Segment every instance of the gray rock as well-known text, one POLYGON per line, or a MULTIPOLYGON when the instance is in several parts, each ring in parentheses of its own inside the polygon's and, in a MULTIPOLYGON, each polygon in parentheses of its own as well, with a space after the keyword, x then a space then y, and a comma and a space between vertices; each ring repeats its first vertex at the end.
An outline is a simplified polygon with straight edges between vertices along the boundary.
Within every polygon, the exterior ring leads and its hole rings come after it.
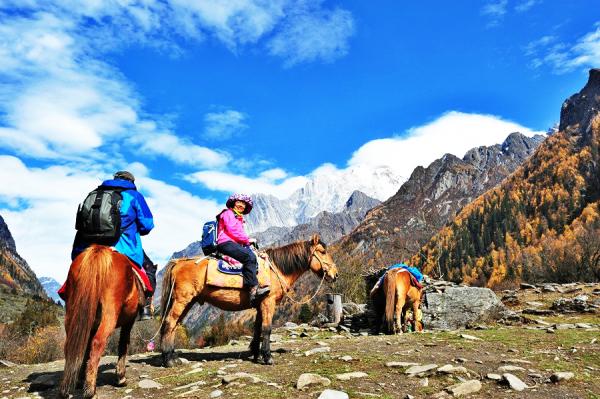
POLYGON ((428 365, 416 366, 412 366, 408 368, 404 373, 410 375, 408 376, 413 376, 429 372, 433 370, 438 368, 438 365, 434 364, 426 364, 428 365))
POLYGON ((394 368, 405 368, 413 366, 419 366, 419 363, 409 362, 398 362, 394 361, 385 363, 386 368, 387 367, 394 368))
POLYGON ((512 372, 523 371, 527 371, 522 367, 511 365, 506 365, 504 366, 500 366, 498 369, 498 371, 502 373, 512 372))
POLYGON ((447 374, 465 374, 468 372, 466 368, 461 366, 455 366, 448 364, 438 368, 437 371, 438 373, 447 374))
POLYGON ((505 381, 510 387, 512 389, 516 391, 522 391, 528 387, 524 382, 517 377, 512 374, 508 373, 504 373, 503 376, 503 381, 505 381))
POLYGON ((270 342, 273 343, 280 342, 282 340, 282 336, 278 334, 271 334, 270 337, 270 342))
POLYGON ((237 372, 237 373, 226 375, 223 377, 222 381, 224 384, 228 384, 235 381, 242 380, 243 380, 250 383, 255 383, 264 382, 261 379, 251 374, 244 372, 237 372))
POLYGON ((485 377, 491 380, 497 381, 501 381, 502 380, 502 376, 500 374, 488 373, 485 377))
POLYGON ((223 395, 223 391, 219 390, 215 390, 211 392, 209 396, 212 399, 213 399, 221 397, 223 395))
POLYGON ((464 382, 458 383, 445 389, 455 397, 457 397, 477 392, 482 388, 480 381, 476 380, 469 380, 464 382))
POLYGON ((353 360, 353 358, 351 356, 347 355, 345 356, 340 357, 340 360, 342 360, 346 362, 349 362, 353 360))
POLYGON ((304 352, 305 357, 306 356, 310 356, 315 354, 320 353, 330 352, 331 348, 327 346, 328 347, 320 347, 309 350, 304 352))
POLYGON ((320 375, 312 373, 305 373, 300 375, 297 381, 296 386, 297 389, 301 390, 312 385, 319 385, 328 386, 332 383, 328 378, 320 376, 320 375))
POLYGON ((294 323, 295 322, 291 322, 287 321, 289 322, 284 323, 283 327, 286 328, 294 328, 298 327, 298 324, 294 323))
POLYGON ((423 322, 428 329, 448 329, 452 330, 464 328, 468 325, 502 318, 507 310, 493 291, 487 288, 471 287, 448 287, 442 293, 432 292, 427 293, 423 308, 423 322))
POLYGON ((6 360, 0 360, 0 368, 8 368, 16 366, 14 365, 16 364, 6 360))
POLYGON ((144 379, 138 382, 138 387, 142 389, 159 389, 163 386, 159 383, 150 379, 144 379))
POLYGON ((325 389, 319 396, 318 399, 349 399, 349 395, 346 393, 342 391, 333 390, 329 389, 325 389))
POLYGON ((45 390, 53 387, 58 384, 58 376, 51 374, 40 374, 32 380, 30 385, 30 389, 35 390, 45 390))
POLYGON ((570 379, 574 377, 574 373, 572 372, 555 372, 550 376, 550 380, 555 383, 557 383, 561 381, 565 381, 570 379))
POLYGON ((368 374, 364 372, 350 372, 348 373, 338 374, 336 375, 336 379, 343 381, 348 381, 352 379, 368 377, 368 374))

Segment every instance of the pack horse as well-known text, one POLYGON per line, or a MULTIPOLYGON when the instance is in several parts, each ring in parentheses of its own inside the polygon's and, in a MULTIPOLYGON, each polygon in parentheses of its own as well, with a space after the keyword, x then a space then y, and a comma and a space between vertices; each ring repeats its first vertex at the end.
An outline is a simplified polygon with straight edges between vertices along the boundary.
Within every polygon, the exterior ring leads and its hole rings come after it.
MULTIPOLYGON (((174 350, 174 336, 176 326, 185 316, 194 303, 209 303, 224 310, 233 311, 243 310, 251 308, 248 291, 239 288, 219 287, 207 283, 210 257, 196 259, 180 259, 172 261, 167 266, 163 281, 161 304, 163 323, 161 331, 161 347, 164 366, 170 367, 181 363, 174 350)), ((269 294, 257 304, 257 313, 254 325, 254 334, 250 346, 254 361, 258 361, 261 354, 264 364, 273 364, 270 348, 271 326, 276 307, 299 277, 309 270, 326 281, 334 281, 337 277, 337 268, 327 248, 318 235, 314 235, 310 240, 297 242, 278 248, 266 250, 270 287, 269 294)))

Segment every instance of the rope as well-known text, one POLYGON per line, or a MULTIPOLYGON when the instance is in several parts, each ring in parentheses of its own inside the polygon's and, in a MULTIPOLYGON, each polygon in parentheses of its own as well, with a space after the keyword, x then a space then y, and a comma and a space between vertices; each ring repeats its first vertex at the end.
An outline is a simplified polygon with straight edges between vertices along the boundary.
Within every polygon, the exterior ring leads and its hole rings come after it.
POLYGON ((324 272, 320 283, 317 289, 313 295, 309 299, 305 301, 298 301, 291 297, 288 293, 290 287, 284 282, 279 274, 279 272, 273 265, 269 258, 267 258, 268 262, 269 262, 269 266, 274 272, 282 287, 285 296, 289 299, 294 303, 300 305, 306 304, 313 300, 320 290, 324 281, 326 273, 324 272))
MULTIPOLYGON (((163 326, 166 319, 166 312, 165 314, 162 318, 161 322, 156 332, 151 338, 147 340, 143 338, 139 332, 140 331, 136 331, 139 338, 143 341, 148 344, 148 343, 153 342, 156 337, 160 332, 163 326)), ((172 297, 173 290, 175 282, 176 281, 173 281, 169 292, 169 295, 167 303, 165 309, 169 309, 170 304, 172 297)))

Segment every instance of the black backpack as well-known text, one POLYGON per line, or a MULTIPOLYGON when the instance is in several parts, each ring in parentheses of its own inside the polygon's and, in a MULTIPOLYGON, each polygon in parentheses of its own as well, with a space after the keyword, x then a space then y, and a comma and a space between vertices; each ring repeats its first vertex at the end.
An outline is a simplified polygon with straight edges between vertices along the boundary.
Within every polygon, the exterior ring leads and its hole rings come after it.
POLYGON ((84 240, 93 243, 112 245, 117 242, 121 234, 121 220, 120 211, 122 200, 122 194, 123 188, 104 186, 100 186, 89 193, 85 199, 79 206, 77 211, 75 228, 84 240))

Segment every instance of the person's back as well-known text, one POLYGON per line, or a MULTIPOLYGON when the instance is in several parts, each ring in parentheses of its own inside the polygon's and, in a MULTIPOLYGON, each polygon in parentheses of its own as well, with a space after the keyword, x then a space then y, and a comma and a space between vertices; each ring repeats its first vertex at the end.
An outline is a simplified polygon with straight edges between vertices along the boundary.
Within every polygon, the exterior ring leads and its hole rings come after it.
MULTIPOLYGON (((154 226, 153 217, 151 212, 142 194, 138 192, 134 183, 135 179, 131 173, 123 171, 115 173, 113 180, 105 180, 101 186, 107 188, 114 188, 120 191, 122 198, 120 209, 121 226, 119 238, 112 247, 118 252, 126 256, 139 266, 142 266, 144 257, 140 235, 141 236, 148 234, 154 226)), ((79 231, 75 238, 71 256, 73 260, 90 245, 94 243, 83 238, 79 231)))

